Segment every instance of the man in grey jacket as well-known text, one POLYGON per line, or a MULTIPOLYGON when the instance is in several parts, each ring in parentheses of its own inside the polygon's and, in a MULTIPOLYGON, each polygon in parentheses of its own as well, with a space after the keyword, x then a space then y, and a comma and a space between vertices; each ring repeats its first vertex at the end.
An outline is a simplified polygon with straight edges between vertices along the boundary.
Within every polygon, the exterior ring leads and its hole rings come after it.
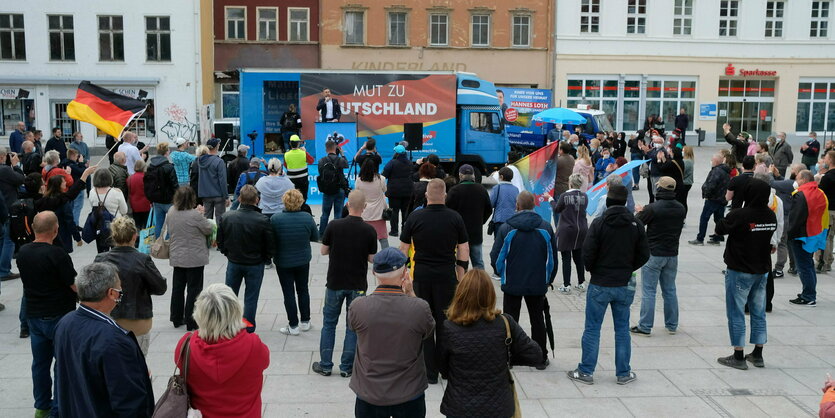
POLYGON ((786 176, 786 169, 793 161, 793 152, 790 145, 786 143, 786 132, 778 132, 776 136, 776 143, 770 153, 773 158, 774 164, 779 172, 780 176, 786 176))
POLYGON ((204 207, 204 213, 207 218, 219 221, 221 216, 225 213, 226 209, 231 203, 228 198, 226 165, 218 155, 218 148, 221 142, 216 138, 212 138, 206 142, 210 152, 198 158, 199 177, 198 190, 198 197, 202 199, 204 207))

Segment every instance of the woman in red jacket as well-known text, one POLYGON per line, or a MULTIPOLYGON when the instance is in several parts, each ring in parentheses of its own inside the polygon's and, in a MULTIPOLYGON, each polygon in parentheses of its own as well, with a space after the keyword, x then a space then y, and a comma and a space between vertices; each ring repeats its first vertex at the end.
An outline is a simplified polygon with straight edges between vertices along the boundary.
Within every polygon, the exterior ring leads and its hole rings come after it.
POLYGON ((263 372, 269 365, 269 349, 256 334, 246 332, 241 305, 233 291, 225 284, 215 283, 203 290, 196 302, 193 317, 200 330, 184 335, 175 348, 175 363, 179 364, 180 349, 187 337, 191 334, 187 387, 192 406, 201 412, 204 418, 221 417, 261 417, 262 404, 261 399, 263 372))
MULTIPOLYGON (((151 203, 146 197, 144 189, 144 177, 146 169, 146 162, 141 159, 136 161, 135 166, 135 173, 127 179, 128 195, 129 204, 133 214, 133 218, 138 229, 140 230, 145 228, 151 208, 151 203)), ((158 228, 162 228, 161 224, 158 228)))

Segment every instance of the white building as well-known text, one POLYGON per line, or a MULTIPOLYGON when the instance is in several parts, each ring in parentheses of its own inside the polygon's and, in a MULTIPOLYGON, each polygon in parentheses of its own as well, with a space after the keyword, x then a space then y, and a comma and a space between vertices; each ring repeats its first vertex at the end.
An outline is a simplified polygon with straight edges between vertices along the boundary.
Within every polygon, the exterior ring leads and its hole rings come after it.
POLYGON ((691 120, 687 138, 689 144, 697 127, 705 130, 708 143, 712 142, 724 122, 730 122, 734 131, 745 130, 761 141, 775 131, 786 131, 790 137, 805 136, 810 130, 835 132, 835 31, 831 21, 835 6, 833 0, 558 0, 557 5, 557 48, 555 94, 557 102, 570 107, 580 103, 590 103, 611 114, 613 126, 627 132, 643 128, 645 118, 653 113, 663 115, 668 130, 673 130, 673 119, 681 107, 686 108, 691 120))
POLYGON ((91 125, 68 119, 65 106, 74 98, 79 81, 86 80, 129 96, 144 98, 148 104, 148 109, 132 128, 144 143, 152 144, 179 136, 195 140, 199 132, 197 106, 200 87, 199 6, 197 1, 144 0, 137 2, 95 0, 60 2, 48 0, 30 0, 22 2, 4 2, 0 7, 0 129, 0 143, 5 142, 18 120, 24 120, 29 130, 33 127, 43 131, 47 140, 53 127, 61 127, 66 138, 79 129, 89 144, 104 145, 104 135, 91 125))

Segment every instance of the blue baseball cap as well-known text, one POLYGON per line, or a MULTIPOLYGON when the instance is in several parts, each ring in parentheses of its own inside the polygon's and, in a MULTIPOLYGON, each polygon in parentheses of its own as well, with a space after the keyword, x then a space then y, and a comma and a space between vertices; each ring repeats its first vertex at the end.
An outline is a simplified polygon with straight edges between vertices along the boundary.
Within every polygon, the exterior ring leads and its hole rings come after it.
POLYGON ((397 154, 402 154, 406 152, 406 148, 402 145, 398 145, 394 147, 394 152, 397 154))
POLYGON ((389 247, 377 253, 373 258, 373 271, 376 273, 387 273, 398 270, 405 265, 408 259, 398 248, 393 247, 389 247))

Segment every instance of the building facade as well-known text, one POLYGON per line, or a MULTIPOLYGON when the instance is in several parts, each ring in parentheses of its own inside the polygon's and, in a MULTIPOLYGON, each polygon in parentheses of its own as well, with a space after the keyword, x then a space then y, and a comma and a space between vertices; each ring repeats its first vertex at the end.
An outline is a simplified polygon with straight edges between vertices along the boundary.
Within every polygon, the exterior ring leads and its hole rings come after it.
POLYGON ((524 0, 509 2, 493 0, 411 0, 392 3, 378 0, 358 2, 354 0, 322 0, 321 23, 321 67, 325 69, 414 71, 469 71, 500 86, 551 88, 553 7, 554 1, 540 0, 524 0))
POLYGON ((674 128, 673 120, 683 107, 689 116, 689 140, 697 128, 704 129, 708 143, 714 141, 723 124, 730 123, 734 131, 745 130, 761 141, 776 131, 786 131, 790 138, 802 138, 810 131, 835 131, 835 44, 831 27, 833 1, 731 0, 714 1, 690 0, 651 1, 646 0, 559 0, 557 4, 557 45, 555 102, 568 107, 586 103, 607 112, 615 128, 626 132, 642 129, 648 115, 661 115, 670 131, 674 128))
POLYGON ((6 140, 18 121, 24 121, 28 129, 37 128, 48 138, 52 128, 60 127, 66 139, 79 130, 90 145, 104 145, 104 134, 91 125, 70 119, 66 113, 67 104, 74 98, 79 81, 85 80, 147 102, 148 109, 131 127, 147 145, 179 137, 197 141, 200 131, 198 108, 202 103, 198 33, 200 2, 152 0, 134 3, 93 0, 82 2, 58 3, 46 0, 32 0, 27 2, 7 3, 0 7, 0 118, 2 122, 0 137, 6 140))

